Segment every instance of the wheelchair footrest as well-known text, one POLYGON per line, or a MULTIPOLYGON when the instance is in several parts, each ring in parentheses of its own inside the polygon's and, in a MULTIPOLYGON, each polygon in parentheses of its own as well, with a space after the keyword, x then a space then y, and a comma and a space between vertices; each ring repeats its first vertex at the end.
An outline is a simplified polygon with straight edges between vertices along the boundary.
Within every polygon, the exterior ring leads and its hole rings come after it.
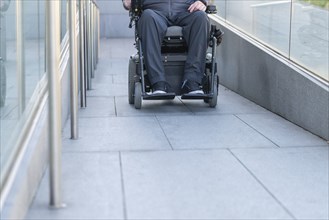
POLYGON ((181 99, 209 99, 213 97, 213 95, 211 94, 183 94, 181 97, 181 99))
POLYGON ((156 94, 150 94, 146 93, 143 95, 143 99, 146 100, 165 100, 174 99, 176 95, 174 94, 176 93, 172 93, 156 94))

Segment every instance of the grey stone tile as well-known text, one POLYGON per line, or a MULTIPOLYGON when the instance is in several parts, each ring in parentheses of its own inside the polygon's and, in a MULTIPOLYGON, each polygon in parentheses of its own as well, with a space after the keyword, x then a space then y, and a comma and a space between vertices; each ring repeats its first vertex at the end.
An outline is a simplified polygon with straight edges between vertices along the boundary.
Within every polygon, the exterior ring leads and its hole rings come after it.
POLYGON ((113 75, 113 83, 118 84, 123 84, 127 86, 128 88, 128 70, 126 74, 119 74, 113 75))
POLYGON ((117 116, 143 116, 166 115, 188 115, 192 114, 190 110, 178 99, 176 98, 173 100, 143 100, 142 103, 142 108, 138 110, 139 109, 135 109, 134 105, 130 105, 128 102, 128 96, 124 96, 122 97, 116 97, 115 101, 116 101, 117 116))
POLYGON ((109 43, 109 45, 111 49, 109 52, 110 52, 110 58, 121 58, 125 59, 131 57, 129 56, 136 52, 136 50, 134 44, 134 38, 111 38, 111 40, 109 43))
POLYGON ((97 69, 95 73, 96 78, 98 78, 100 76, 105 76, 118 74, 123 75, 125 75, 128 80, 128 65, 129 57, 131 56, 126 56, 128 57, 124 58, 110 59, 106 62, 99 63, 99 65, 97 65, 97 69))
MULTIPOLYGON (((136 52, 136 48, 134 46, 134 42, 135 42, 133 37, 129 38, 111 38, 110 40, 106 39, 101 39, 100 43, 101 45, 101 50, 99 51, 99 55, 103 62, 108 62, 109 60, 118 59, 125 59, 129 58, 129 56, 136 52)), ((128 17, 128 21, 129 23, 129 19, 128 17)))
POLYGON ((195 149, 193 148, 202 149, 214 148, 257 147, 274 147, 275 145, 236 117, 232 115, 220 115, 216 116, 182 116, 178 117, 166 116, 160 116, 159 120, 168 138, 174 149, 195 149))
POLYGON ((114 97, 88 97, 87 100, 87 107, 85 108, 80 108, 79 111, 79 117, 100 117, 115 116, 115 110, 114 101, 114 97))
POLYGON ((156 118, 152 117, 137 117, 133 118, 123 117, 114 117, 110 118, 81 118, 79 121, 79 139, 75 140, 70 139, 69 125, 66 126, 64 132, 63 149, 65 152, 78 151, 104 151, 139 150, 158 150, 171 149, 169 144, 156 118))
POLYGON ((99 154, 95 153, 91 154, 76 153, 76 154, 69 153, 63 155, 62 193, 63 201, 67 206, 66 208, 53 210, 48 207, 49 201, 49 182, 48 173, 44 176, 35 199, 25 219, 37 220, 35 219, 50 219, 54 220, 61 219, 65 220, 70 219, 123 219, 123 203, 120 172, 119 158, 118 154, 106 154, 108 153, 99 154))
POLYGON ((280 117, 276 115, 271 113, 272 114, 248 114, 238 115, 239 118, 271 140, 281 147, 292 146, 302 146, 323 145, 327 145, 325 141, 322 139, 299 127, 280 117))
POLYGON ((247 171, 238 162, 229 152, 224 150, 220 151, 178 151, 131 153, 127 152, 122 154, 122 164, 126 201, 127 219, 262 219, 290 219, 290 217, 285 211, 247 171))
POLYGON ((125 76, 126 79, 128 79, 128 64, 130 56, 134 53, 129 53, 129 55, 125 58, 116 59, 112 59, 111 64, 111 68, 115 70, 115 74, 121 75, 125 76))
POLYGON ((92 88, 94 89, 98 89, 98 85, 104 85, 111 86, 109 85, 113 84, 113 72, 111 70, 107 69, 107 74, 103 73, 104 74, 97 74, 96 73, 95 78, 92 79, 92 88))
POLYGON ((329 203, 328 201, 329 197, 329 158, 328 147, 310 147, 308 148, 297 148, 265 149, 233 149, 232 151, 242 162, 274 195, 285 206, 290 210, 297 219, 329 219, 328 211, 329 203))
POLYGON ((229 90, 222 86, 220 86, 217 104, 216 108, 210 108, 208 104, 200 100, 182 100, 190 110, 196 114, 227 114, 250 113, 263 113, 268 111, 260 106, 248 100, 229 90))
MULTIPOLYGON (((126 96, 128 92, 127 85, 121 84, 116 84, 106 82, 102 83, 92 84, 92 89, 87 91, 87 96, 126 96)), ((110 76, 111 78, 113 77, 111 76, 110 76)))

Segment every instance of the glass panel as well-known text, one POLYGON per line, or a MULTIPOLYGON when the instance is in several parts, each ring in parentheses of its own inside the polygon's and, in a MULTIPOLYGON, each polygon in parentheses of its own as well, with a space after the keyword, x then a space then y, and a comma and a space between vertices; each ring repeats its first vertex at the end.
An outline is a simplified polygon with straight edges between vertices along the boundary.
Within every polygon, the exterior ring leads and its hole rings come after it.
POLYGON ((329 81, 329 68, 328 70, 329 56, 329 0, 237 0, 233 1, 227 0, 211 0, 210 3, 216 4, 219 12, 218 15, 241 30, 259 40, 280 53, 324 79, 329 81))
POLYGON ((225 19, 226 17, 226 0, 212 0, 208 2, 210 3, 208 4, 216 5, 217 9, 217 15, 225 19))
POLYGON ((46 34, 45 25, 46 20, 45 9, 45 1, 38 1, 38 22, 39 28, 38 35, 39 55, 39 71, 40 79, 45 75, 46 71, 46 59, 45 54, 46 48, 45 32, 46 34))
POLYGON ((67 8, 68 10, 67 4, 67 0, 61 0, 60 5, 61 3, 61 42, 64 37, 67 31, 67 8))
POLYGON ((23 1, 1 0, 1 16, 0 25, 1 29, 0 36, 1 70, 1 88, 0 86, 2 100, 0 110, 0 139, 1 145, 0 154, 1 163, 0 169, 1 173, 7 172, 3 170, 5 164, 9 162, 9 158, 17 149, 13 148, 18 136, 21 132, 22 127, 31 113, 31 106, 36 100, 39 90, 39 83, 45 72, 45 9, 43 1, 35 0, 23 1), (19 26, 16 22, 17 18, 22 18, 22 29, 18 30, 19 26), (17 14, 16 4, 21 4, 22 8, 21 14, 17 14), (18 36, 23 36, 23 44, 18 44, 18 36), (22 57, 18 57, 20 51, 22 51, 22 57), (22 68, 19 68, 21 63, 23 64, 22 68), (21 74, 18 70, 21 69, 21 74))
POLYGON ((26 89, 25 93, 27 94, 25 96, 26 106, 29 101, 40 79, 41 70, 40 69, 40 51, 41 51, 39 39, 40 31, 38 27, 39 19, 39 0, 30 0, 28 1, 22 1, 23 5, 23 12, 24 22, 23 26, 24 34, 24 44, 25 66, 25 85, 26 89))
POLYGON ((315 73, 319 76, 328 81, 329 79, 328 64, 329 32, 328 34, 329 26, 329 0, 319 0, 315 1, 309 0, 311 1, 296 1, 293 5, 292 28, 291 51, 291 59, 304 66, 315 73))
POLYGON ((285 55, 289 55, 289 45, 290 23, 290 19, 291 1, 273 0, 270 1, 266 0, 252 0, 248 1, 243 0, 239 1, 227 1, 226 12, 226 16, 227 20, 266 44, 278 50, 285 55))
POLYGON ((12 133, 17 123, 19 118, 18 111, 18 92, 16 72, 17 72, 17 61, 16 38, 16 1, 2 0, 1 3, 0 13, 1 18, 0 22, 1 28, 0 37, 0 41, 1 65, 1 80, 0 87, 1 91, 0 124, 1 156, 0 154, 1 164, 0 163, 2 169, 4 163, 6 163, 6 160, 10 151, 9 141, 12 133))

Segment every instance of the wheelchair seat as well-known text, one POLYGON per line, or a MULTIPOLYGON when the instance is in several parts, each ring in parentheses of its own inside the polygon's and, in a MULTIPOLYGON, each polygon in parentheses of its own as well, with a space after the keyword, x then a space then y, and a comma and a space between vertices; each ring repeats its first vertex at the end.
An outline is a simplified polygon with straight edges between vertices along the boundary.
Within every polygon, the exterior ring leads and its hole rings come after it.
POLYGON ((186 52, 187 48, 186 43, 183 37, 182 28, 181 26, 169 26, 166 31, 166 33, 163 41, 162 44, 161 52, 164 53, 169 53, 167 52, 175 53, 182 52, 186 52))
POLYGON ((181 26, 169 26, 167 29, 165 37, 167 38, 168 37, 183 37, 182 28, 181 26))

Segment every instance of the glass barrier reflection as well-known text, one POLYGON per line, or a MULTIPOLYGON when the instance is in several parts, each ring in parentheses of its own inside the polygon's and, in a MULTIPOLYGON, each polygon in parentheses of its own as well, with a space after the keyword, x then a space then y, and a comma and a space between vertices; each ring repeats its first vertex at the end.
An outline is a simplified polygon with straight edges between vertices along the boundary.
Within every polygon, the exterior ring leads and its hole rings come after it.
POLYGON ((0 39, 0 68, 1 72, 0 85, 0 132, 1 172, 16 150, 15 148, 17 139, 21 131, 22 126, 31 112, 31 107, 36 101, 40 88, 39 84, 45 73, 45 12, 44 1, 35 0, 23 1, 1 0, 0 39))
POLYGON ((228 23, 233 25, 237 28, 291 60, 323 79, 329 81, 328 55, 329 41, 329 0, 298 0, 294 1, 290 0, 237 0, 233 1, 225 0, 214 0, 209 2, 216 4, 218 11, 218 15, 228 23))

